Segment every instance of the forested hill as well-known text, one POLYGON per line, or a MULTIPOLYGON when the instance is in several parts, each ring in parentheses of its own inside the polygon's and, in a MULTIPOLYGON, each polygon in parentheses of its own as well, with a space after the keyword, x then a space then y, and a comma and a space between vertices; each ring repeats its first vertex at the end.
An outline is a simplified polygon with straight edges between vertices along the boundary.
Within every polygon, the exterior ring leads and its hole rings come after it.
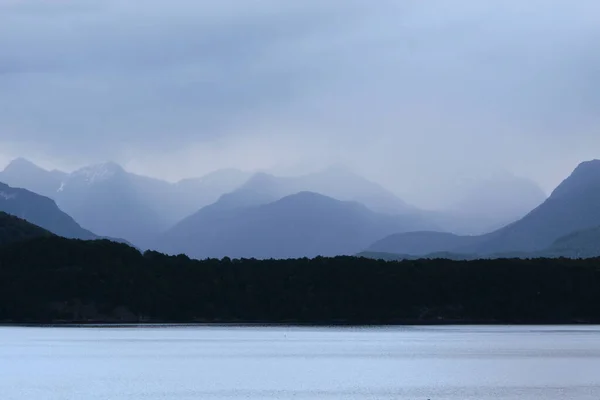
POLYGON ((104 322, 184 322, 350 324, 435 323, 600 323, 600 259, 576 260, 561 259, 456 261, 442 260, 422 260, 389 262, 350 257, 280 260, 216 260, 194 261, 184 256, 170 257, 154 252, 141 253, 127 245, 104 241, 80 241, 54 237, 46 237, 0 247, 0 322, 13 323, 104 322))
POLYGON ((52 234, 48 231, 19 218, 0 211, 0 246, 3 245, 19 241, 26 240, 46 236, 52 236, 52 234))

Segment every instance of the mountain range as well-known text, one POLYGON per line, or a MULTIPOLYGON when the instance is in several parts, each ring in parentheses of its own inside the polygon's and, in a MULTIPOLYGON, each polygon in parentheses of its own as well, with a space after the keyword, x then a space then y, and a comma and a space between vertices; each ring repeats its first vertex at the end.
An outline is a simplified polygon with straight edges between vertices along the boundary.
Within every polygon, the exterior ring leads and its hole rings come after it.
MULTIPOLYGON (((279 199, 301 190, 307 191, 312 189, 316 192, 329 194, 331 198, 354 200, 358 199, 374 213, 378 212, 388 215, 388 219, 394 219, 398 224, 393 235, 370 247, 371 251, 387 250, 385 244, 399 236, 403 237, 402 244, 409 247, 410 252, 422 254, 459 248, 484 240, 477 236, 464 236, 443 232, 441 213, 427 213, 410 206, 380 186, 367 183, 361 187, 357 185, 325 185, 325 182, 362 182, 345 171, 329 169, 315 179, 315 175, 287 178, 277 177, 266 174, 257 174, 237 190, 222 196, 219 201, 181 222, 160 239, 163 245, 162 249, 168 252, 181 252, 197 257, 205 257, 216 256, 206 249, 217 248, 209 241, 214 240, 222 244, 237 235, 237 230, 244 230, 235 224, 228 227, 229 222, 242 220, 253 207, 266 204, 266 210, 279 199), (405 241, 412 238, 411 247, 405 241), (429 229, 425 233, 419 229, 429 229), (332 176, 338 179, 325 179, 332 176)), ((244 229, 265 237, 252 239, 268 243, 275 243, 274 237, 283 232, 283 227, 270 226, 265 217, 274 214, 265 211, 262 219, 256 218, 253 226, 244 229)), ((502 188, 507 189, 514 187, 520 188, 529 203, 533 207, 545 199, 544 193, 535 186, 528 185, 525 180, 516 180, 518 185, 512 186, 506 182, 510 180, 504 175, 502 188)), ((490 201, 492 207, 499 208, 498 202, 505 203, 502 208, 517 215, 526 213, 515 205, 519 202, 503 198, 495 202, 490 201)), ((313 212, 308 204, 291 203, 295 206, 285 210, 286 214, 302 215, 303 211, 313 212)), ((246 257, 262 257, 261 252, 252 252, 251 246, 241 253, 246 257)), ((342 222, 329 220, 325 227, 342 226, 342 222)), ((475 209, 476 201, 472 201, 462 214, 467 215, 467 209, 475 209)), ((315 226, 306 228, 307 231, 317 232, 324 229, 315 226)), ((217 255, 232 254, 230 250, 217 252, 217 255)), ((454 215, 449 213, 444 221, 450 221, 454 215)), ((247 238, 245 243, 254 243, 254 248, 260 247, 247 238)), ((345 230, 336 236, 343 239, 345 230)), ((354 216, 344 215, 348 220, 353 220, 354 216)), ((349 243, 353 241, 349 238, 344 238, 349 243)), ((279 254, 275 250, 270 254, 279 254)), ((295 225, 288 225, 295 229, 295 225)))
POLYGON ((16 159, 0 173, 0 181, 8 183, 0 185, 0 210, 24 219, 55 234, 71 238, 94 239, 101 237, 120 237, 141 248, 150 248, 174 254, 184 253, 195 258, 219 257, 276 258, 327 256, 358 253, 365 250, 371 254, 392 254, 413 257, 444 254, 454 257, 488 257, 500 255, 525 256, 553 250, 557 254, 590 254, 590 246, 581 243, 594 241, 594 229, 600 225, 600 161, 584 162, 547 197, 533 182, 506 174, 472 185, 463 198, 441 211, 427 211, 408 204, 389 190, 344 168, 334 167, 302 176, 284 177, 261 173, 251 174, 236 170, 221 170, 197 179, 188 179, 173 183, 130 173, 116 163, 106 163, 85 167, 70 173, 45 170, 24 159, 16 159), (490 233, 480 233, 484 226, 490 227, 490 233), (511 214, 514 219, 504 222, 511 214))
POLYGON ((500 258, 504 259, 521 258, 529 259, 538 258, 593 258, 600 257, 600 226, 592 228, 580 230, 561 237, 556 240, 549 246, 541 250, 525 252, 521 251, 515 251, 489 254, 467 253, 461 253, 454 251, 435 251, 417 255, 411 254, 393 253, 369 250, 358 253, 355 255, 362 257, 392 261, 407 259, 441 259, 464 260, 487 259, 496 259, 500 258))

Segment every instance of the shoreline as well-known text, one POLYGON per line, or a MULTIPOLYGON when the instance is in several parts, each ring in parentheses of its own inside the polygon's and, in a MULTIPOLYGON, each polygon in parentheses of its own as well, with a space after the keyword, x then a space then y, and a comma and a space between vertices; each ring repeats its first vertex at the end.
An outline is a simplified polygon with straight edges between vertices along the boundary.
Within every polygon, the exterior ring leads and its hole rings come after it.
POLYGON ((146 322, 142 323, 136 322, 74 322, 28 323, 4 322, 0 323, 0 328, 18 327, 23 328, 27 327, 32 328, 136 328, 150 329, 173 328, 321 328, 326 329, 330 328, 343 329, 411 328, 428 327, 500 327, 504 326, 521 327, 537 327, 541 328, 552 326, 577 327, 589 327, 600 326, 600 322, 582 322, 578 321, 566 322, 522 322, 466 321, 426 322, 422 322, 408 321, 404 323, 372 323, 368 324, 350 323, 295 323, 291 322, 285 323, 247 323, 233 322, 229 323, 217 322, 213 323, 205 322, 176 323, 160 322, 146 322))

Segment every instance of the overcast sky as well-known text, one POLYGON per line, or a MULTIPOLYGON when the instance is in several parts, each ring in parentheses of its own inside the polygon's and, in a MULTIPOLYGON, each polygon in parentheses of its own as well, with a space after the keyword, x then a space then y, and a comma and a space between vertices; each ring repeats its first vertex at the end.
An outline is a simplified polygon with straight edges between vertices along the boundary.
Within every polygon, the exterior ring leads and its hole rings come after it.
POLYGON ((600 157, 600 2, 596 0, 296 0, 0 0, 0 165, 17 156, 24 156, 45 166, 67 169, 107 160, 118 161, 133 171, 170 179, 193 176, 224 167, 296 172, 330 163, 343 163, 382 183, 415 202, 426 203, 438 198, 454 179, 501 169, 537 180, 548 192, 580 161, 600 157))

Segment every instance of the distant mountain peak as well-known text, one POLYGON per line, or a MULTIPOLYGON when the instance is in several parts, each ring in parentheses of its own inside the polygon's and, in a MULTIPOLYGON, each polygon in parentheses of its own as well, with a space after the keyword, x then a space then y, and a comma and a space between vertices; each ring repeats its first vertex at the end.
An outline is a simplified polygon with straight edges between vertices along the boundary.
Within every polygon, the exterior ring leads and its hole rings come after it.
POLYGON ((589 168, 591 167, 596 168, 600 168, 600 159, 593 159, 591 160, 585 161, 580 163, 576 169, 576 170, 580 168, 589 168))
POLYGON ((600 159, 594 159, 592 160, 583 162, 578 165, 572 173, 570 178, 591 178, 596 179, 600 174, 600 159))
POLYGON ((293 206, 299 206, 336 207, 343 206, 366 211, 369 209, 359 202, 346 200, 339 200, 334 198, 317 192, 304 190, 284 197, 273 203, 276 203, 293 206))
POLYGON ((88 184, 91 184, 110 179, 117 175, 125 173, 125 170, 118 164, 114 162, 106 162, 104 163, 97 164, 82 168, 72 173, 71 177, 81 178, 85 180, 88 184))
POLYGON ((49 171, 24 158, 17 158, 10 162, 3 171, 0 172, 0 181, 4 182, 12 187, 19 188, 23 188, 42 195, 51 197, 55 194, 57 189, 64 178, 66 174, 57 170, 49 171))
POLYGON ((13 160, 5 167, 4 171, 7 172, 11 171, 36 170, 44 170, 34 163, 22 157, 20 157, 13 160))
POLYGON ((310 203, 321 202, 335 203, 337 204, 342 203, 342 201, 334 199, 328 196, 318 193, 311 191, 305 191, 307 190, 286 196, 278 200, 278 202, 283 203, 299 203, 312 202, 310 203))
POLYGON ((14 159, 13 159, 10 164, 16 164, 35 165, 33 162, 23 157, 18 157, 14 159))
POLYGON ((595 160, 586 161, 579 164, 574 170, 569 177, 566 178, 552 193, 551 198, 557 198, 584 190, 600 187, 600 160, 594 159, 595 160))
POLYGON ((251 188, 254 190, 263 190, 270 189, 275 186, 280 178, 270 174, 263 172, 257 172, 250 177, 240 188, 245 189, 251 188))

